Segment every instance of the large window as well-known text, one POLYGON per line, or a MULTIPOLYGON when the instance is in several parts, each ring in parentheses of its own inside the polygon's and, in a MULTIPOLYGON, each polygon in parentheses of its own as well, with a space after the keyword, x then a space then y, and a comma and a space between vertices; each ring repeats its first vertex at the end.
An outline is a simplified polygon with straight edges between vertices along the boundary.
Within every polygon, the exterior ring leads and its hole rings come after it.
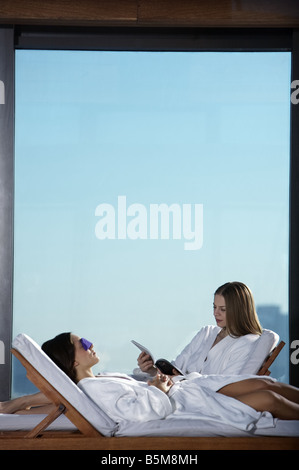
MULTIPOLYGON (((109 52, 16 50, 15 227, 14 304, 13 336, 23 331, 40 343, 63 331, 71 331, 92 340, 101 358, 99 370, 130 372, 135 367, 138 351, 129 341, 135 339, 149 347, 154 354, 172 359, 202 326, 214 323, 212 308, 213 291, 225 281, 240 280, 252 289, 262 326, 278 332, 283 340, 288 342, 288 265, 290 122, 290 84, 291 54, 287 52, 109 52)), ((19 364, 14 362, 13 395, 22 394, 30 389, 19 364)), ((287 346, 272 370, 272 376, 288 381, 288 350, 287 346)))

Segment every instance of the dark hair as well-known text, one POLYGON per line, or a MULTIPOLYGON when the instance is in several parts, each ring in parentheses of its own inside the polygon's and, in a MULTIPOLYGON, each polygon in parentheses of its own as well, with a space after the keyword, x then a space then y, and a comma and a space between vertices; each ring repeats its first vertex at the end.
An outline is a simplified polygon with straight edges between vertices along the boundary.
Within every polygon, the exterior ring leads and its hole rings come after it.
POLYGON ((72 380, 77 383, 76 371, 74 366, 75 358, 75 350, 74 345, 71 340, 71 332, 60 334, 53 338, 47 341, 42 345, 42 349, 65 374, 72 380))

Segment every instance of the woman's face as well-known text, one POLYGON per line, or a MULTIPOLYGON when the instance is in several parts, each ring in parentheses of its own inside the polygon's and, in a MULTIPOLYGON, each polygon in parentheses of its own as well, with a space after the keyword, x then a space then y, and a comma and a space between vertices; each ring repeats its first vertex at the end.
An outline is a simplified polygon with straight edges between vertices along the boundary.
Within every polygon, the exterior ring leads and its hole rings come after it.
POLYGON ((226 327, 226 306, 224 297, 220 295, 216 294, 214 297, 213 310, 214 308, 214 315, 217 325, 218 326, 222 328, 226 327))
POLYGON ((92 367, 99 362, 99 358, 96 353, 93 349, 93 345, 90 346, 89 349, 85 350, 80 340, 81 339, 79 336, 72 334, 71 337, 73 343, 75 348, 75 361, 79 364, 84 368, 88 368, 92 367))

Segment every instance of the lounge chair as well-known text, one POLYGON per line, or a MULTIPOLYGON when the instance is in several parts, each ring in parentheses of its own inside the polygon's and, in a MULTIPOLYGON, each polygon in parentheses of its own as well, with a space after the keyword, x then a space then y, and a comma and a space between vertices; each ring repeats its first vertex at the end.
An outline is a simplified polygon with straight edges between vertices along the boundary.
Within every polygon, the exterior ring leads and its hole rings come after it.
POLYGON ((55 405, 55 410, 38 423, 34 429, 27 431, 0 432, 0 448, 5 449, 94 449, 117 450, 144 449, 167 450, 224 449, 299 449, 299 421, 287 421, 277 420, 277 425, 272 429, 255 430, 248 432, 237 430, 230 426, 220 426, 201 419, 177 419, 173 418, 142 423, 117 423, 112 420, 85 395, 49 358, 33 340, 25 335, 20 335, 14 340, 12 353, 19 359, 26 369, 28 377, 55 405), (57 419, 65 419, 64 414, 72 424, 72 429, 46 431, 50 424, 52 427, 57 419))

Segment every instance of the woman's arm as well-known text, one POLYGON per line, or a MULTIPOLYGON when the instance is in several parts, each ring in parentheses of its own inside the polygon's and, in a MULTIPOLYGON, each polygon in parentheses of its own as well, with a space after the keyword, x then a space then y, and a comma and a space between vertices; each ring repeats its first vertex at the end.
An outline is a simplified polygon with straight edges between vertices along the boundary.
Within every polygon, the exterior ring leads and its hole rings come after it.
POLYGON ((16 398, 12 400, 4 402, 0 402, 0 413, 9 414, 19 413, 26 412, 32 413, 31 409, 36 407, 40 407, 45 406, 51 404, 50 400, 43 394, 43 393, 39 392, 37 393, 16 398))

